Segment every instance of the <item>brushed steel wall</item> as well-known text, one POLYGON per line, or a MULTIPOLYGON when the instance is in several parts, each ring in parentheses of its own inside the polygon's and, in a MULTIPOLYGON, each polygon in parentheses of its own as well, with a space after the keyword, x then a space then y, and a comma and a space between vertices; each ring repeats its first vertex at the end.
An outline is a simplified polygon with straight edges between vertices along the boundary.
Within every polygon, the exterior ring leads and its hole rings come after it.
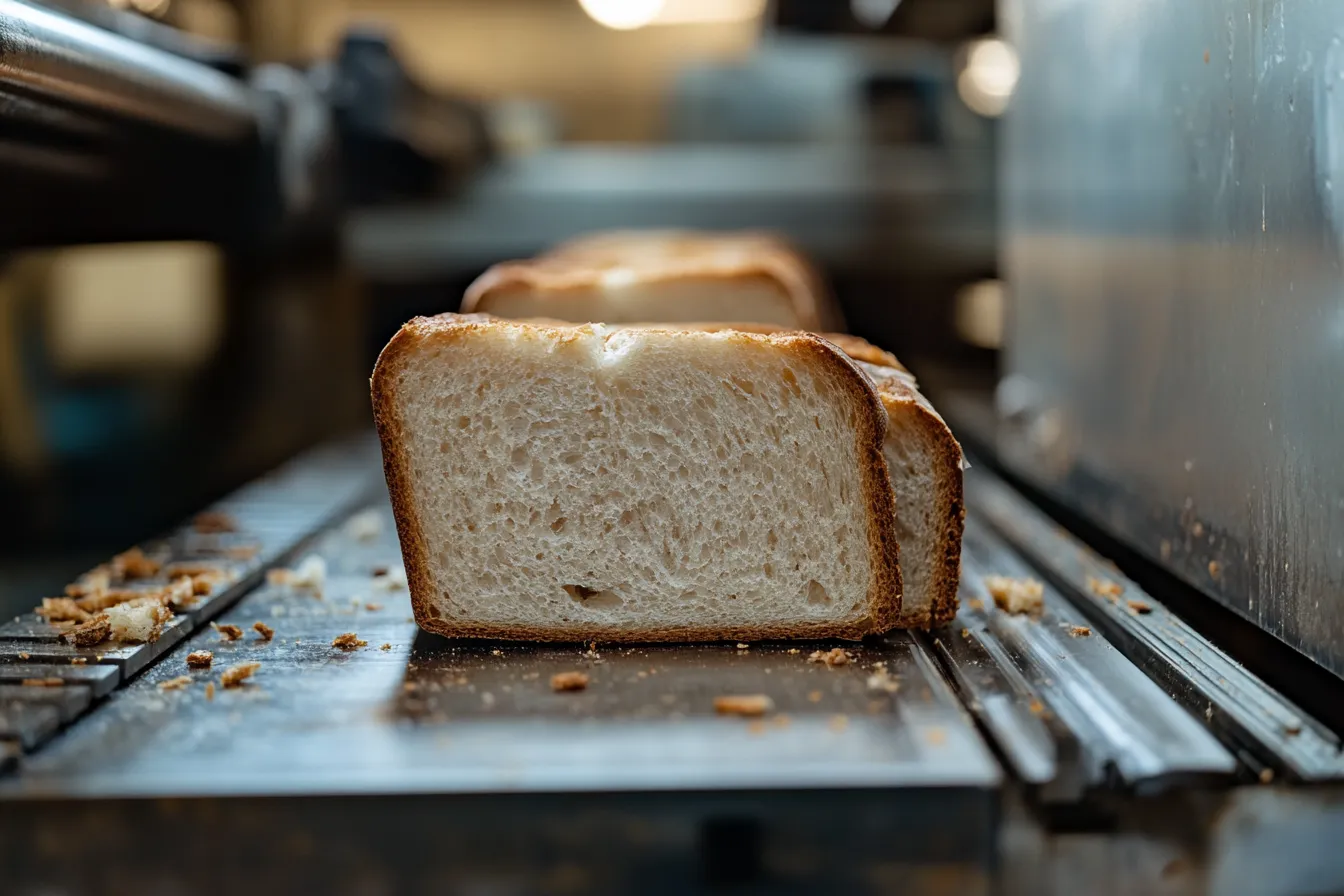
POLYGON ((1003 27, 1022 58, 1022 76, 1005 122, 1002 156, 1004 258, 1012 300, 1001 401, 1001 449, 1011 465, 1210 595, 1327 667, 1344 676, 1344 274, 1344 3, 1339 0, 1003 0, 1003 27))

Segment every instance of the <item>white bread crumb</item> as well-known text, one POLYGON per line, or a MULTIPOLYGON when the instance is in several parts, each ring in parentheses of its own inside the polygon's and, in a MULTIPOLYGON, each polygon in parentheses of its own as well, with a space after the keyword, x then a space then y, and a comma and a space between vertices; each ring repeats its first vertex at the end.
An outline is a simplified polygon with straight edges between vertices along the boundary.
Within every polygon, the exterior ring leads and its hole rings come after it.
POLYGON ((125 642, 146 643, 158 640, 166 623, 173 618, 172 610, 163 604, 156 598, 143 598, 109 607, 105 612, 110 626, 112 639, 125 642))
POLYGON ((383 530, 383 516, 378 510, 371 508, 359 512, 348 519, 343 528, 346 535, 351 538, 358 541, 371 541, 377 539, 383 530))
POLYGON ((1003 576, 984 576, 984 586, 1000 609, 1011 614, 1028 614, 1037 615, 1043 611, 1043 585, 1040 581, 1030 578, 1015 578, 1003 576))
POLYGON ((774 706, 773 700, 769 696, 761 694, 752 695, 730 695, 715 697, 714 702, 715 713, 753 717, 761 716, 773 710, 774 706))

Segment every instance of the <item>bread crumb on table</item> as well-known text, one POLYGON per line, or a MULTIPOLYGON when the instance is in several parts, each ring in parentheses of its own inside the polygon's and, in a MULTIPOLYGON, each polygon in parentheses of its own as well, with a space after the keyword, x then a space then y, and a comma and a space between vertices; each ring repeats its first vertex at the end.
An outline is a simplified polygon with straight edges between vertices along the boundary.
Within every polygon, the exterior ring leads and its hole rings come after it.
POLYGON ((206 668, 210 667, 213 661, 213 652, 206 650, 198 650, 188 654, 186 658, 186 665, 190 668, 206 668))
POLYGON ((786 652, 791 655, 798 655, 801 651, 797 648, 791 648, 786 652))
POLYGON ((1129 609, 1133 614, 1140 615, 1145 615, 1152 612, 1152 607, 1144 601, 1131 599, 1126 602, 1129 609))
POLYGON ((208 701, 212 701, 215 694, 215 684, 212 682, 207 682, 205 689, 205 696, 208 701))
POLYGON ((745 650, 749 649, 750 645, 746 643, 738 642, 735 647, 739 650, 745 650))
POLYGON ((895 693, 900 688, 899 681, 891 676, 887 669, 881 668, 869 675, 866 683, 868 690, 889 693, 895 693))
POLYGON ((407 579, 405 570, 401 566, 383 570, 381 574, 375 571, 373 584, 375 588, 387 591, 401 590, 407 587, 407 579))
POLYGON ((65 621, 82 622, 90 619, 90 613, 82 608, 76 600, 68 597, 56 597, 54 598, 43 598, 41 606, 36 608, 35 612, 51 623, 65 621))
POLYGON ((821 701, 823 697, 822 691, 818 690, 811 690, 807 696, 809 702, 816 703, 821 701))
POLYGON ((193 521, 193 530, 201 534, 219 534, 230 533, 238 531, 237 521, 229 514, 218 511, 205 511, 196 515, 193 521))
POLYGON ((96 645, 110 638, 112 631, 111 623, 108 616, 104 613, 86 621, 61 635, 61 639, 77 647, 87 647, 96 645))
POLYGON ((66 683, 64 679, 57 677, 40 678, 22 679, 21 685, 27 687, 63 687, 66 683))
POLYGON ((774 710, 774 702, 769 696, 761 694, 751 695, 729 695, 714 697, 714 704, 715 713, 748 717, 760 717, 774 710))
POLYGON ((148 597, 138 600, 125 602, 109 608, 104 615, 108 618, 112 638, 119 641, 135 643, 151 643, 157 641, 163 631, 165 624, 173 618, 173 611, 156 597, 148 597))
POLYGON ((391 643, 384 643, 378 648, 382 651, 391 651, 392 647, 391 643))
POLYGON ((253 629, 259 634, 259 640, 266 642, 271 641, 275 634, 275 630, 261 621, 258 621, 253 624, 253 629))
POLYGON ((367 646, 367 641, 359 639, 355 633, 351 632, 347 632, 337 636, 332 640, 331 646, 348 651, 353 650, 367 646))
POLYGON ((225 688, 234 688, 239 686, 253 675, 261 666, 260 662, 253 661, 238 664, 227 669, 221 674, 220 683, 225 688))
POLYGON ((369 602, 364 604, 364 608, 366 611, 373 612, 381 611, 383 609, 383 605, 375 602, 369 602))
POLYGON ((971 609, 977 611, 982 611, 986 608, 983 600, 977 598, 975 599, 971 599, 967 601, 967 606, 971 609))
POLYGON ((1109 579, 1088 576, 1086 580, 1087 586, 1090 591, 1098 596, 1113 600, 1123 593, 1125 587, 1109 579))
POLYGON ((86 665, 89 660, 85 657, 73 657, 70 661, 70 665, 86 665))
POLYGON ((279 568, 268 570, 266 579, 269 584, 286 586, 298 590, 306 590, 321 594, 325 584, 327 573, 327 567, 324 559, 315 555, 309 555, 294 569, 279 568))
POLYGON ((552 675, 550 681, 551 689, 557 692, 585 690, 589 686, 590 679, 588 674, 580 671, 567 671, 552 675))
POLYGON ((383 518, 380 512, 375 508, 369 508, 356 513, 345 522, 343 530, 348 537, 358 541, 372 541, 377 539, 383 530, 383 518))
POLYGON ((998 608, 1008 613, 1038 615, 1044 610, 1043 584, 1034 578, 1018 578, 993 575, 984 577, 984 585, 998 608))
POLYGON ((222 640, 231 642, 240 639, 243 635, 243 631, 239 626, 232 624, 219 624, 212 621, 211 626, 220 634, 222 640))
POLYGON ((191 676, 183 675, 162 682, 157 685, 158 689, 164 691, 172 691, 185 689, 191 685, 192 681, 191 676))
POLYGON ((840 714, 831 717, 828 723, 828 728, 834 732, 843 732, 848 726, 849 721, 847 715, 840 714))
POLYGON ((1069 632, 1071 636, 1076 638, 1081 637, 1089 637, 1091 634, 1091 630, 1089 626, 1072 625, 1069 632))
POLYGON ((25 661, 29 659, 31 655, 26 652, 21 652, 18 654, 18 658, 25 661))
POLYGON ((151 577, 158 574, 162 566, 160 562, 149 557, 137 546, 115 556, 110 565, 113 577, 119 579, 126 580, 151 577))
POLYGON ((823 663, 829 667, 844 666, 852 659, 852 655, 842 648, 837 647, 827 651, 814 651, 808 658, 809 663, 823 663))

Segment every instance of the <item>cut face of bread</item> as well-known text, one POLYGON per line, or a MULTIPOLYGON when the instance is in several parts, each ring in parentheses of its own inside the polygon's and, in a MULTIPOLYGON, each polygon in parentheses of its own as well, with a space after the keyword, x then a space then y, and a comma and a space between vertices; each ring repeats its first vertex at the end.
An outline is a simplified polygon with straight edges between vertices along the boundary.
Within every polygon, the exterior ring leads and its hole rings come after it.
POLYGON ((552 640, 685 640, 781 637, 860 637, 890 629, 899 616, 901 588, 889 481, 881 452, 887 416, 869 382, 844 355, 813 336, 540 326, 446 315, 408 323, 383 352, 372 380, 375 410, 417 621, 428 630, 451 636, 552 640))
POLYGON ((574 322, 626 323, 644 321, 681 322, 727 320, 756 321, 789 328, 812 329, 840 323, 839 312, 813 268, 782 242, 765 234, 703 234, 675 231, 628 232, 597 234, 562 245, 535 259, 495 265, 469 287, 461 307, 464 313, 480 312, 508 318, 548 318, 574 322))
MULTIPOLYGON (((926 628, 950 621, 957 614, 961 540, 964 522, 962 451, 951 432, 928 400, 918 390, 916 380, 893 355, 856 336, 826 333, 823 337, 848 354, 875 383, 888 416, 884 453, 894 495, 897 539, 901 547, 903 594, 900 627, 926 628)), ((760 333, 779 333, 779 328, 757 324, 694 323, 682 326, 718 333, 731 328, 760 333)), ((636 324, 635 329, 657 325, 636 324)))

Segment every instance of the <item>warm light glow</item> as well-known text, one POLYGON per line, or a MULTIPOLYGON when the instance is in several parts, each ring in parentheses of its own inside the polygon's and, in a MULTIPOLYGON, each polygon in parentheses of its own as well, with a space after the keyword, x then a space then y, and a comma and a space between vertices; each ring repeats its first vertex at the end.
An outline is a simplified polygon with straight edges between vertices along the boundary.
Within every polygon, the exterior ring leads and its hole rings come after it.
POLYGON ((651 24, 658 16, 665 6, 665 0, 579 0, 580 5, 593 20, 606 27, 616 30, 634 30, 651 24))
POLYGON ((957 79, 958 92, 965 104, 979 114, 992 117, 1004 113, 1020 76, 1020 63, 1015 51, 1008 43, 996 38, 989 38, 970 42, 965 51, 965 63, 957 79))
POLYGON ((662 8, 651 24, 658 25, 727 23, 747 21, 759 18, 764 14, 767 0, 665 0, 662 8))
POLYGON ((996 349, 1002 346, 1006 302, 1004 282, 999 280, 984 280, 967 285, 957 293, 955 301, 955 329, 965 342, 981 348, 996 349))
POLYGON ((632 30, 653 25, 693 25, 742 22, 757 19, 764 15, 767 0, 579 0, 580 5, 593 20, 614 30, 632 30))

